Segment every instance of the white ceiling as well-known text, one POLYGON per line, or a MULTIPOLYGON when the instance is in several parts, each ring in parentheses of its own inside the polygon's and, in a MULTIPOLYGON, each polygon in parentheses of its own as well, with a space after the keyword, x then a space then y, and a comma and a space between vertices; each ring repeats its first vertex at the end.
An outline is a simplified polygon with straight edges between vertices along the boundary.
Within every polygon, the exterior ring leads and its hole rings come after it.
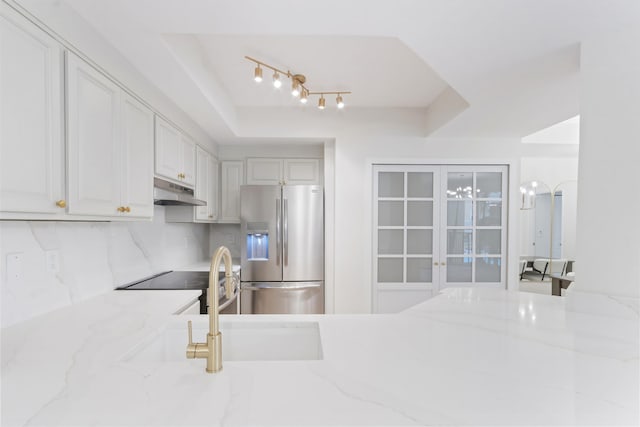
MULTIPOLYGON (((291 133, 284 118, 279 127, 270 122, 271 137, 297 137, 330 136, 344 125, 323 127, 323 120, 349 120, 353 116, 366 123, 367 114, 376 117, 396 109, 398 116, 422 117, 428 123, 430 115, 439 115, 438 136, 521 137, 574 116, 579 112, 579 48, 581 40, 640 22, 640 0, 311 0, 303 2, 292 0, 64 0, 142 73, 200 125, 215 141, 230 141, 239 137, 261 137, 260 116, 278 117, 272 110, 300 109, 285 90, 276 94, 265 82, 257 89, 252 79, 253 66, 242 58, 248 54, 276 66, 305 74, 312 90, 351 89, 344 114, 336 116, 308 108, 303 117, 315 119, 312 133, 306 125, 304 136, 291 133), (438 95, 442 93, 460 98, 455 104, 469 107, 446 110, 452 99, 438 95)), ((26 6, 45 3, 59 4, 61 0, 18 0, 26 6)))
POLYGON ((426 63, 397 38, 388 37, 326 36, 241 36, 197 34, 187 37, 201 49, 207 67, 226 90, 233 104, 240 107, 296 106, 300 104, 290 96, 290 81, 284 83, 281 89, 276 91, 270 81, 273 73, 270 69, 263 69, 264 81, 258 86, 253 82, 254 64, 243 57, 250 56, 284 71, 305 75, 307 79, 306 85, 310 91, 351 91, 352 94, 343 96, 349 107, 427 107, 447 86, 426 63))

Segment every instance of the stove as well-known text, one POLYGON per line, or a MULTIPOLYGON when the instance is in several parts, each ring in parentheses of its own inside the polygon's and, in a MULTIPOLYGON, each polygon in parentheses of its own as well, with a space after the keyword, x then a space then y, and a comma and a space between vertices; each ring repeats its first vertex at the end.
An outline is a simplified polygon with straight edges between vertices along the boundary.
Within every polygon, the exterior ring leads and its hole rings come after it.
MULTIPOLYGON (((207 314, 207 296, 209 285, 209 271, 167 271, 120 286, 115 290, 203 290, 199 298, 200 302, 200 314, 207 314)), ((224 286, 226 280, 224 272, 220 272, 219 277, 220 289, 219 306, 227 305, 225 309, 220 311, 221 314, 235 314, 237 305, 235 302, 238 290, 236 289, 232 298, 226 299, 224 286)))

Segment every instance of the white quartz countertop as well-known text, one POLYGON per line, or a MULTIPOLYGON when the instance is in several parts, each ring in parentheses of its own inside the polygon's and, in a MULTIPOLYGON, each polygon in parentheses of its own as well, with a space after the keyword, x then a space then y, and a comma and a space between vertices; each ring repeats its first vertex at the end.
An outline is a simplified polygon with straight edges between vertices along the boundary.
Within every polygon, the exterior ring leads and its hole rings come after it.
POLYGON ((186 319, 206 325, 206 316, 179 316, 171 314, 198 298, 199 291, 116 291, 2 330, 2 425, 133 425, 438 425, 639 425, 639 376, 638 305, 595 295, 571 299, 506 291, 450 289, 439 296, 397 315, 255 316, 221 316, 221 322, 318 322, 322 345, 323 361, 224 361, 221 373, 205 374, 205 359, 132 364, 124 359, 134 348, 167 328, 184 328, 186 346, 186 319))
MULTIPOLYGON (((174 269, 174 271, 210 271, 210 261, 203 261, 196 263, 179 267, 174 269)), ((233 260, 232 270, 235 272, 240 272, 240 265, 239 260, 233 260)), ((224 271, 224 263, 221 263, 219 271, 224 271)))

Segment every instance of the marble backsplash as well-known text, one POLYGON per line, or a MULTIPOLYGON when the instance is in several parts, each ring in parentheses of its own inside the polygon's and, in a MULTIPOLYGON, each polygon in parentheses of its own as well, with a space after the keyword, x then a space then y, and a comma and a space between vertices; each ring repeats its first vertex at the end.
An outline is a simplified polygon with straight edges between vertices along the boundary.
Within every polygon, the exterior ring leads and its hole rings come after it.
POLYGON ((189 224, 165 223, 165 207, 156 206, 153 221, 127 222, 67 222, 45 221, 0 221, 0 266, 1 326, 5 327, 112 290, 116 287, 155 273, 202 261, 208 258, 210 249, 209 224, 189 224), (11 256, 18 253, 18 260, 11 256))

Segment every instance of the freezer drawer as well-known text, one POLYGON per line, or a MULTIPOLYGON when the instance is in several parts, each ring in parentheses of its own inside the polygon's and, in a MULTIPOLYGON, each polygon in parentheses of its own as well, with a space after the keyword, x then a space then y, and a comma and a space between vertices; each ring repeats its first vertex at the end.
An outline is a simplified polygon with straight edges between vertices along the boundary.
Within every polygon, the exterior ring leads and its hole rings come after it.
POLYGON ((240 309, 241 314, 324 314, 324 282, 245 282, 241 284, 240 309))

